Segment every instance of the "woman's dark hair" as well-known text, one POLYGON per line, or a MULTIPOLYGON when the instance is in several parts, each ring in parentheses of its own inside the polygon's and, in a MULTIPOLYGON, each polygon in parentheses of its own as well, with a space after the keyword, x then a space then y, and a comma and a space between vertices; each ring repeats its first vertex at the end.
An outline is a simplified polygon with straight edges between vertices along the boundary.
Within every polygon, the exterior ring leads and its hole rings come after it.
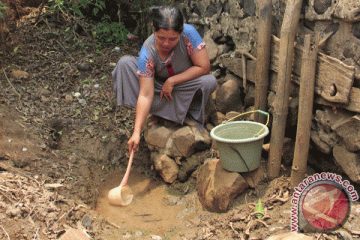
POLYGON ((179 9, 175 7, 162 6, 160 7, 154 7, 150 8, 149 12, 153 27, 155 32, 156 32, 161 29, 169 30, 173 30, 181 34, 183 30, 184 20, 183 14, 182 13, 179 9))

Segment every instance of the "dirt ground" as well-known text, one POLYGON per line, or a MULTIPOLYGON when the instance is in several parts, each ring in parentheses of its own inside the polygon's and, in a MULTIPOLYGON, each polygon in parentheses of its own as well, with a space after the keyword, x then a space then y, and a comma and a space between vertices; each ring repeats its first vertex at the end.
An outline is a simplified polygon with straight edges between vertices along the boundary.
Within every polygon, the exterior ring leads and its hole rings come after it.
MULTIPOLYGON (((136 197, 129 207, 110 206, 106 200, 107 191, 119 184, 126 168, 128 157, 126 142, 130 135, 134 119, 134 110, 128 106, 116 107, 112 85, 111 72, 118 59, 125 54, 138 55, 141 45, 136 40, 127 43, 118 50, 112 44, 96 52, 88 31, 90 23, 66 21, 48 17, 35 24, 37 13, 33 12, 10 30, 7 56, 2 55, 0 81, 0 239, 58 239, 70 228, 77 229, 94 239, 261 239, 271 235, 290 231, 290 197, 288 173, 284 171, 283 176, 268 183, 262 183, 255 189, 250 189, 236 199, 227 213, 211 213, 202 208, 195 189, 196 175, 184 183, 165 184, 152 168, 148 151, 143 140, 141 149, 136 153, 129 183, 136 197), (255 217, 254 206, 260 196, 265 210, 265 215, 260 221, 255 217), (84 45, 75 45, 66 39, 78 37, 84 45), (29 73, 16 78, 12 73, 17 70, 29 73), (80 27, 84 30, 78 33, 80 27)), ((353 238, 359 238, 360 206, 353 203, 351 215, 345 229, 353 234, 353 238)), ((344 233, 337 232, 323 234, 313 234, 319 239, 342 239, 344 233)))

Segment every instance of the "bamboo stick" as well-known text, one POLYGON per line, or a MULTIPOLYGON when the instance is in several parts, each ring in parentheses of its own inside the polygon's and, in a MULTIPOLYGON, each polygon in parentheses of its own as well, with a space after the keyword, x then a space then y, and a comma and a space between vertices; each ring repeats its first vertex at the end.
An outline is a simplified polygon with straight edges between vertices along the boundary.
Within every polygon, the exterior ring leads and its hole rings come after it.
POLYGON ((295 146, 294 158, 292 167, 291 178, 291 183, 292 189, 300 183, 304 179, 307 165, 308 154, 310 141, 310 135, 312 119, 313 101, 314 97, 315 79, 316 67, 319 43, 319 35, 317 35, 315 45, 313 49, 311 49, 310 42, 310 35, 306 35, 305 38, 304 49, 302 59, 302 65, 300 83, 299 99, 300 98, 299 106, 297 130, 295 146))
MULTIPOLYGON (((256 88, 255 104, 255 108, 263 111, 267 111, 267 102, 269 79, 270 60, 271 44, 271 38, 272 34, 271 29, 272 7, 272 0, 266 0, 264 1, 259 1, 259 13, 258 42, 257 53, 256 78, 255 86, 256 88)), ((267 122, 266 121, 266 117, 260 114, 255 114, 255 121, 263 123, 267 122)))
POLYGON ((270 149, 268 165, 268 175, 270 179, 278 177, 280 171, 282 154, 285 134, 286 123, 288 112, 292 66, 294 61, 294 44, 295 36, 299 21, 302 4, 302 0, 288 0, 282 25, 281 34, 279 56, 279 68, 277 85, 276 96, 274 104, 274 109, 272 131, 270 142, 270 149))

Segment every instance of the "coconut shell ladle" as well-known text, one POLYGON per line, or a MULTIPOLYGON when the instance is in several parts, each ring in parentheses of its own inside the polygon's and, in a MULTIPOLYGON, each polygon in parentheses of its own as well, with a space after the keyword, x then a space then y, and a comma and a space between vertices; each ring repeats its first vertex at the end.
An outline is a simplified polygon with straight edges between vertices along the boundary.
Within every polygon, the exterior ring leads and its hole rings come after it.
POLYGON ((128 179, 129 177, 131 166, 133 161, 134 151, 131 151, 128 164, 127 169, 123 178, 119 186, 110 190, 108 194, 108 200, 110 204, 117 205, 125 206, 130 204, 132 201, 134 195, 133 194, 130 187, 127 184, 128 179))

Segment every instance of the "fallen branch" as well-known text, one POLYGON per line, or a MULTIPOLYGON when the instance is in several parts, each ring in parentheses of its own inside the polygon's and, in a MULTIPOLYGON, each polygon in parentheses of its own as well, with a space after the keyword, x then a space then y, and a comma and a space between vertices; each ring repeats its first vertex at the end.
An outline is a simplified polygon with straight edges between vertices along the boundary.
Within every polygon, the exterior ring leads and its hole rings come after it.
POLYGON ((6 235, 8 239, 9 240, 10 240, 10 237, 2 225, 1 227, 2 229, 6 235))
POLYGON ((7 80, 11 86, 14 90, 17 95, 18 95, 19 99, 21 98, 21 95, 17 92, 15 88, 10 81, 6 74, 5 70, 3 69, 4 74, 7 80))
POLYGON ((43 0, 41 4, 39 12, 37 17, 35 21, 36 25, 39 20, 43 9, 45 5, 45 0, 43 0))
POLYGON ((65 52, 74 62, 74 59, 68 52, 62 44, 57 40, 55 40, 65 52))
POLYGON ((118 229, 122 228, 118 225, 114 223, 107 219, 105 219, 107 223, 108 223, 112 226, 118 229))
POLYGON ((56 222, 57 223, 63 218, 69 214, 69 213, 73 211, 75 207, 72 207, 69 211, 65 212, 56 222))

